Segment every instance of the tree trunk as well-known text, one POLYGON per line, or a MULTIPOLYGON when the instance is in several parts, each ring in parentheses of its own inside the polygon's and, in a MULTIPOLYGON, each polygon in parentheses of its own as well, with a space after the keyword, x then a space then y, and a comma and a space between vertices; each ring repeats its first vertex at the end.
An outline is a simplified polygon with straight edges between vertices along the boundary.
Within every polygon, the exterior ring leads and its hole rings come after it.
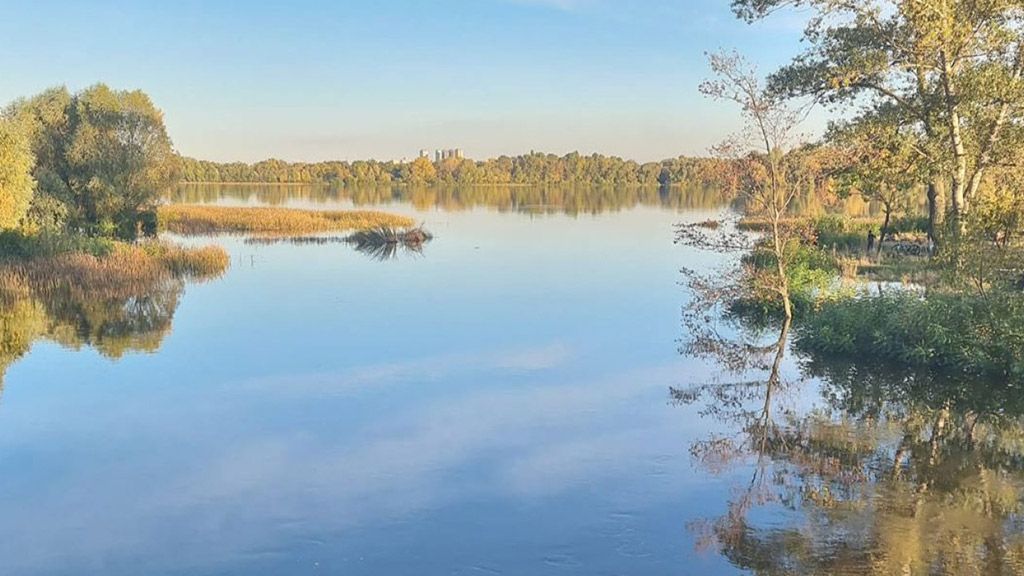
POLYGON ((928 238, 937 246, 939 242, 939 231, 943 223, 945 215, 945 199, 940 189, 940 185, 935 178, 927 183, 928 215, 928 238))
POLYGON ((880 256, 882 249, 882 245, 888 233, 891 219, 892 208, 887 205, 885 207, 885 215, 883 225, 880 232, 876 254, 880 256))
POLYGON ((966 196, 967 184, 967 154, 962 131, 962 125, 956 91, 953 81, 954 71, 947 54, 943 50, 940 54, 942 65, 942 77, 943 93, 948 119, 948 126, 952 149, 954 162, 951 186, 952 208, 952 213, 954 220, 954 233, 962 235, 965 224, 964 217, 968 209, 966 196))
POLYGON ((781 234, 779 222, 780 215, 777 212, 773 217, 773 243, 777 266, 777 273, 779 276, 779 292, 782 298, 783 302, 785 317, 787 323, 791 321, 793 316, 792 304, 789 291, 788 278, 784 264, 785 248, 781 234))

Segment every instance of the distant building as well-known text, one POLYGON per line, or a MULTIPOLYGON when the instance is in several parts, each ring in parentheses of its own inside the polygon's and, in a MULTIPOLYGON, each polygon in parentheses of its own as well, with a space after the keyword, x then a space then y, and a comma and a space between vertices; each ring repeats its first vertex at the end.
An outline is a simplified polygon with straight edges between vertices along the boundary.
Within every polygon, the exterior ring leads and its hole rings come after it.
POLYGON ((429 158, 429 151, 426 149, 421 149, 419 152, 419 157, 422 158, 429 158))
MULTIPOLYGON (((435 162, 439 162, 451 159, 457 159, 461 160, 465 157, 462 149, 458 148, 453 149, 439 149, 434 151, 434 158, 435 162)), ((421 150, 420 155, 423 157, 429 157, 427 151, 428 150, 421 150)))

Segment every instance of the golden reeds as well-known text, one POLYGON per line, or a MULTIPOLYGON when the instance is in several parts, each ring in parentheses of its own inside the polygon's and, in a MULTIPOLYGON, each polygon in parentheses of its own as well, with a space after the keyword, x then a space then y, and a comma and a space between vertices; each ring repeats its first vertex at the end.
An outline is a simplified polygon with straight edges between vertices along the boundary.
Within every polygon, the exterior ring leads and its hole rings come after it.
POLYGON ((325 211, 270 207, 236 207, 193 205, 166 205, 159 208, 159 221, 162 229, 179 234, 194 235, 221 233, 290 234, 307 234, 351 230, 362 230, 380 227, 411 227, 415 222, 408 217, 373 211, 325 211))
POLYGON ((229 264, 228 254, 221 247, 187 248, 160 241, 152 241, 139 244, 117 244, 109 255, 99 256, 78 252, 0 262, 0 298, 8 299, 24 297, 30 292, 39 296, 62 293, 73 298, 90 299, 126 299, 145 295, 160 283, 185 278, 200 280, 218 276, 226 270, 229 264))

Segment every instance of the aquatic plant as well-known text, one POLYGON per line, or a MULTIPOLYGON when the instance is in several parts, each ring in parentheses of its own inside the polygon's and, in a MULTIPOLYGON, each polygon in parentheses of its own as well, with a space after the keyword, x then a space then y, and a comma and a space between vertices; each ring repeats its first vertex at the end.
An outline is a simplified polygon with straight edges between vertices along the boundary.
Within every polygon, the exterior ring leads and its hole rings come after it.
POLYGON ((433 239, 433 235, 422 227, 407 229, 401 229, 385 226, 360 231, 350 235, 346 239, 349 243, 354 244, 356 250, 379 260, 386 260, 396 257, 400 248, 408 253, 419 254, 422 250, 423 245, 433 239))
POLYGON ((83 300, 91 298, 125 299, 147 294, 154 286, 166 281, 183 278, 199 280, 217 277, 229 267, 229 257, 223 248, 214 246, 197 248, 182 247, 167 242, 155 240, 136 244, 114 243, 109 254, 98 256, 83 252, 71 252, 25 258, 8 258, 0 262, 0 298, 12 299, 30 293, 38 297, 47 297, 59 292, 83 300))
POLYGON ((411 218, 382 212, 357 210, 347 211, 326 211, 271 207, 236 207, 193 205, 166 205, 159 208, 158 214, 160 229, 184 235, 199 235, 221 233, 290 234, 309 234, 338 231, 361 230, 382 227, 409 227, 415 223, 411 218))

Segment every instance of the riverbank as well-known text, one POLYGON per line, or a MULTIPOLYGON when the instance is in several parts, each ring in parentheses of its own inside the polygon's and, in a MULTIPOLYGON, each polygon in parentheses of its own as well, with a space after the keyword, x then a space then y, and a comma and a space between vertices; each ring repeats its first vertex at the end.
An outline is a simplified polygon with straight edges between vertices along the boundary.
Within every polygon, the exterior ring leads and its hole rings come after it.
MULTIPOLYGON (((784 268, 794 319, 795 348, 810 355, 868 363, 886 363, 948 375, 1024 382, 1024 295, 1020 288, 1024 247, 1012 242, 1001 243, 981 237, 951 241, 934 257, 928 253, 910 254, 884 247, 870 251, 859 234, 876 226, 877 222, 830 217, 814 219, 788 219, 784 224, 790 232, 784 268)), ((765 239, 755 241, 744 257, 726 308, 739 321, 762 324, 782 315, 780 293, 763 289, 764 279, 779 270, 765 239)), ((923 232, 911 226, 894 226, 907 244, 924 242, 923 232)), ((747 219, 735 227, 745 231, 763 230, 763 224, 747 219)))

